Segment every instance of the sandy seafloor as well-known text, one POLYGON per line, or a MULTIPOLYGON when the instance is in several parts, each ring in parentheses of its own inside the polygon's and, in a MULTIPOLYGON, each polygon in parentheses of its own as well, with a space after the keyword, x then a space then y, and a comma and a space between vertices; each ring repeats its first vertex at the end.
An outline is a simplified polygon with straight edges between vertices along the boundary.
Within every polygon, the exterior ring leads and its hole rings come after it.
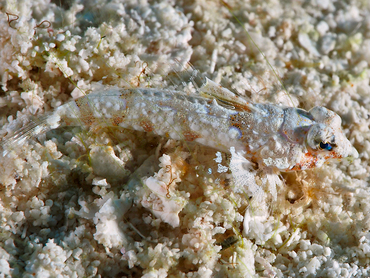
MULTIPOLYGON (((228 9, 219 1, 44 1, 2 1, 0 17, 0 138, 7 138, 25 122, 35 119, 74 98, 106 86, 171 88, 175 75, 169 61, 177 61, 180 68, 189 62, 204 76, 255 102, 266 102, 309 109, 321 104, 342 116, 344 131, 361 156, 357 159, 331 163, 310 171, 286 173, 279 177, 283 182, 275 187, 267 182, 266 173, 259 169, 248 169, 236 180, 230 170, 231 155, 216 150, 152 135, 148 133, 115 128, 60 128, 14 146, 9 155, 0 159, 0 277, 316 277, 370 277, 370 191, 368 187, 370 150, 369 138, 370 92, 369 80, 370 44, 370 6, 364 1, 226 1, 241 23, 236 21, 228 9), (250 42, 243 26, 249 32, 278 73, 290 97, 284 91, 260 53, 250 42), (250 193, 249 185, 258 185, 263 193, 257 198, 250 193)), ((184 92, 196 93, 190 82, 184 78, 184 92)))

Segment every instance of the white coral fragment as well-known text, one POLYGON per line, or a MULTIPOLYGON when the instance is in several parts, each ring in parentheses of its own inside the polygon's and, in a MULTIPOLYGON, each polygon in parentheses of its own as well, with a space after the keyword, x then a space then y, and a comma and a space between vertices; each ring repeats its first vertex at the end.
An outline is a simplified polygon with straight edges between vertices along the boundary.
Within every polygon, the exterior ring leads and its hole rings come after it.
POLYGON ((259 204, 255 204, 253 201, 253 205, 249 207, 246 211, 244 216, 243 227, 243 235, 250 239, 254 239, 257 244, 263 244, 274 236, 278 236, 279 239, 279 234, 286 230, 285 226, 278 227, 276 222, 277 220, 269 214, 267 202, 260 202, 259 204))
POLYGON ((94 239, 98 241, 98 242, 108 248, 117 247, 117 248, 127 243, 126 237, 119 227, 117 221, 115 220, 108 219, 104 219, 100 221, 100 223, 96 225, 96 232, 94 235, 94 239))
POLYGON ((54 277, 62 277, 63 274, 65 274, 64 269, 66 261, 71 255, 73 251, 66 251, 60 246, 55 243, 53 239, 49 239, 43 248, 37 248, 33 253, 30 258, 26 263, 26 268, 25 266, 26 273, 38 273, 38 277, 51 277, 50 273, 54 277))
POLYGON ((121 179, 127 175, 128 171, 125 169, 123 161, 118 158, 115 154, 113 148, 109 146, 93 145, 89 148, 91 149, 90 153, 91 163, 95 174, 102 177, 116 179, 121 179))
MULTIPOLYGON (((98 213, 95 214, 94 221, 96 225, 96 231, 94 234, 94 239, 98 241, 101 244, 108 248, 117 247, 127 244, 127 240, 124 234, 119 225, 123 215, 127 212, 130 207, 130 203, 112 198, 107 198, 107 199, 100 209, 98 213)), ((104 202, 105 198, 101 201, 104 202)))
POLYGON ((175 183, 181 181, 179 177, 180 171, 176 167, 176 165, 171 163, 171 157, 165 154, 159 159, 161 169, 152 177, 147 178, 144 183, 149 190, 143 198, 141 204, 146 208, 150 209, 154 215, 175 228, 179 226, 180 222, 178 214, 183 209, 187 202, 187 200, 182 192, 179 192, 171 188, 175 183))

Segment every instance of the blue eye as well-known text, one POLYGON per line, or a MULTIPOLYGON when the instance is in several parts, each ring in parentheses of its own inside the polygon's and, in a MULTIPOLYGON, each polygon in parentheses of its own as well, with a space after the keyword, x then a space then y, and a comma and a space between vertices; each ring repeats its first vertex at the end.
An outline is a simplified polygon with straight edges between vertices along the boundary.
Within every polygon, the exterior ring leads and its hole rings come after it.
POLYGON ((323 149, 330 151, 333 149, 332 145, 329 143, 325 143, 321 142, 319 145, 320 148, 323 149))

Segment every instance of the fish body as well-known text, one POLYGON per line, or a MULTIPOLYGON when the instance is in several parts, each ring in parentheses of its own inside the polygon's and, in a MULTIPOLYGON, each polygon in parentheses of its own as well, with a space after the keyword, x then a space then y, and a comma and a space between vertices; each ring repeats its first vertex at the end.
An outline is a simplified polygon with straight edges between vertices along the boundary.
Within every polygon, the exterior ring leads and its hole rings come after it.
POLYGON ((233 147, 238 151, 244 152, 246 158, 259 164, 260 167, 281 171, 303 170, 320 166, 328 160, 349 157, 357 157, 358 153, 345 136, 341 128, 341 119, 337 114, 323 107, 315 107, 308 111, 291 107, 286 107, 270 104, 256 104, 250 103, 217 84, 207 79, 206 83, 201 87, 199 95, 190 95, 177 91, 145 88, 123 89, 111 87, 104 90, 92 93, 58 107, 55 111, 38 121, 24 127, 9 139, 2 143, 3 153, 33 136, 54 128, 67 125, 96 126, 115 126, 147 132, 177 140, 193 142, 227 152, 233 147))

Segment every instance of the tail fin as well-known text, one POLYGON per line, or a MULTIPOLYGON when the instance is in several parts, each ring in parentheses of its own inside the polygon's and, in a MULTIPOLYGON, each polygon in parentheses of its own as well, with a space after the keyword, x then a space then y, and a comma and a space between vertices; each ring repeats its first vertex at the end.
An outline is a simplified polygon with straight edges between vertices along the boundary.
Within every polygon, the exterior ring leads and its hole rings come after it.
POLYGON ((50 113, 52 114, 47 114, 32 120, 14 133, 11 137, 7 138, 3 138, 3 139, 0 143, 0 154, 1 152, 4 157, 12 151, 20 148, 24 142, 31 138, 48 131, 59 126, 59 121, 60 119, 58 115, 57 118, 54 115, 57 113, 50 113))

